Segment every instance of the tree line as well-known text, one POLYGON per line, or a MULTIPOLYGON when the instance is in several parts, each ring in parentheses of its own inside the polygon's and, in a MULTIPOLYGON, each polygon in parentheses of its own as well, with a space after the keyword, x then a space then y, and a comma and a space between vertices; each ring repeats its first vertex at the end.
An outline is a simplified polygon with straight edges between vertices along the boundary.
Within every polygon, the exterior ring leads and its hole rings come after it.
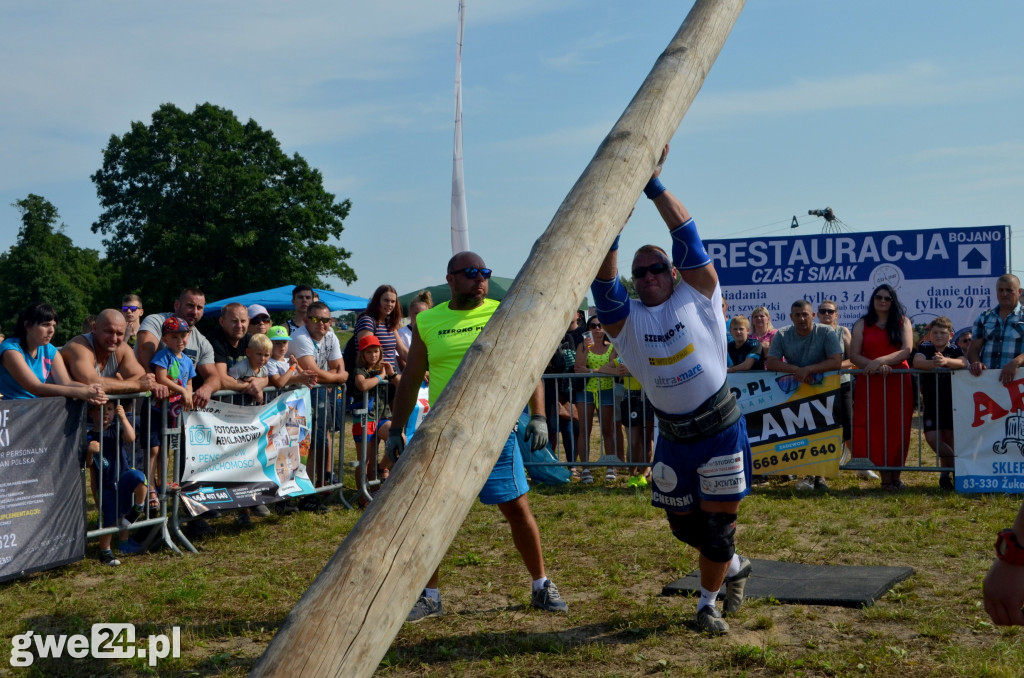
POLYGON ((11 205, 22 214, 16 243, 0 256, 0 321, 9 336, 18 312, 30 302, 45 301, 55 308, 61 320, 54 341, 58 346, 77 334, 85 317, 103 308, 118 306, 123 293, 138 293, 150 311, 165 310, 182 286, 199 286, 212 300, 296 281, 323 287, 325 277, 334 276, 349 284, 357 277, 347 262, 351 254, 338 244, 351 204, 324 190, 322 174, 298 154, 286 155, 271 131, 262 129, 253 119, 243 124, 231 111, 205 102, 188 113, 169 103, 156 110, 149 125, 135 121, 123 136, 112 135, 103 153, 102 166, 91 176, 103 210, 91 230, 103 235, 104 252, 76 246, 65 233, 57 208, 44 197, 33 193, 11 205))

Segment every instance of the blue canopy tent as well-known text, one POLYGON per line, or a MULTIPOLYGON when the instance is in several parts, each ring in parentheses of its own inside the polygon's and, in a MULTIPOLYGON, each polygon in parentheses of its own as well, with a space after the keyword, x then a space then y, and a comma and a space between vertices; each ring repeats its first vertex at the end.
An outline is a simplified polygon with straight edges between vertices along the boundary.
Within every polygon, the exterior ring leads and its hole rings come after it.
MULTIPOLYGON (((293 311, 292 298, 293 284, 272 289, 240 295, 220 300, 206 305, 204 312, 204 317, 215 317, 219 316, 223 307, 230 303, 241 303, 247 306, 254 304, 262 304, 269 312, 280 311, 293 311)), ((366 308, 369 303, 369 299, 343 293, 314 288, 321 301, 327 304, 331 312, 348 311, 358 311, 366 308)))

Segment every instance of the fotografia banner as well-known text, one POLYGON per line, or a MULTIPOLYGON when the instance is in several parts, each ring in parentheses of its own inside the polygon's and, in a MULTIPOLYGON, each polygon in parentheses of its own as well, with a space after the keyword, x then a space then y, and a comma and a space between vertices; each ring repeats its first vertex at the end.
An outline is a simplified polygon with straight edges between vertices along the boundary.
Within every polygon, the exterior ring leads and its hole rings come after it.
POLYGON ((84 402, 57 397, 20 400, 0 400, 0 581, 82 560, 85 554, 86 534, 82 472, 79 460, 84 402))
POLYGON ((755 307, 765 306, 775 326, 789 325, 790 306, 796 299, 805 299, 816 305, 826 299, 836 299, 841 323, 849 327, 867 311, 867 296, 881 283, 892 285, 915 325, 924 325, 940 315, 950 317, 956 330, 969 327, 980 312, 996 305, 993 288, 997 277, 1007 272, 1009 228, 1005 226, 957 228, 715 240, 703 241, 715 265, 731 315, 749 316, 755 307))
POLYGON ((789 474, 834 477, 838 475, 842 448, 842 427, 834 412, 841 379, 837 373, 816 376, 821 378, 814 384, 801 384, 791 374, 760 371, 728 373, 727 381, 744 415, 752 452, 753 475, 789 474))
POLYGON ((212 509, 238 508, 275 502, 285 497, 313 493, 314 489, 306 471, 311 435, 310 390, 304 388, 284 393, 263 406, 243 406, 211 401, 206 408, 184 413, 185 460, 180 496, 191 515, 198 515, 212 509))
POLYGON ((958 492, 975 493, 985 492, 1024 493, 1024 379, 1018 379, 1005 386, 999 382, 1000 370, 986 370, 976 378, 965 369, 952 372, 953 421, 955 457, 955 488, 958 492))

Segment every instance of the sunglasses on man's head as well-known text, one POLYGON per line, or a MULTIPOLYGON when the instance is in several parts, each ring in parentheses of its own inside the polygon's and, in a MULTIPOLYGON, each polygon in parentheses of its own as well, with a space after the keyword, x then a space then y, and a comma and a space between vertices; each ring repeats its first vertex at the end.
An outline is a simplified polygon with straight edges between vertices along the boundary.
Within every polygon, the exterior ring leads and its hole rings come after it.
POLYGON ((484 268, 466 267, 468 268, 458 269, 450 272, 450 274, 463 274, 467 279, 474 280, 480 275, 485 279, 489 279, 492 273, 492 269, 484 268))
POLYGON ((122 312, 133 312, 137 311, 141 307, 137 306, 132 305, 134 306, 122 306, 122 312))
POLYGON ((307 315, 307 319, 320 324, 329 325, 333 319, 329 317, 324 318, 308 316, 307 315))
POLYGON ((664 273, 669 270, 669 264, 662 262, 648 266, 640 266, 632 269, 632 277, 635 279, 640 279, 646 276, 648 272, 657 275, 664 273))

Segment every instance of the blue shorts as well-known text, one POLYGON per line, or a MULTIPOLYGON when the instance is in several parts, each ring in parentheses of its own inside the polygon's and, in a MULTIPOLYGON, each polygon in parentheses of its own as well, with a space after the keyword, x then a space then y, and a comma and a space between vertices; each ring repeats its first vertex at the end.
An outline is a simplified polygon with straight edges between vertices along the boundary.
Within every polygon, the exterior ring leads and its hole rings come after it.
POLYGON ((119 518, 126 513, 133 506, 133 494, 138 485, 146 485, 146 478, 141 471, 134 469, 129 469, 122 472, 118 481, 114 483, 105 478, 101 490, 102 512, 102 527, 108 527, 115 526, 119 518))
POLYGON ((741 417, 734 425, 706 439, 688 443, 677 443, 659 435, 654 455, 654 464, 652 468, 652 506, 680 513, 685 513, 698 509, 701 501, 739 501, 749 493, 751 481, 751 452, 744 419, 741 417))
POLYGON ((515 429, 509 435, 498 459, 488 478, 478 496, 482 504, 491 505, 504 503, 515 500, 527 492, 529 488, 522 455, 515 429))
MULTIPOLYGON (((594 392, 584 390, 575 392, 575 402, 579 403, 594 404, 595 402, 594 392)), ((603 389, 599 391, 600 398, 599 402, 601 406, 610 406, 614 404, 614 389, 603 389)))

